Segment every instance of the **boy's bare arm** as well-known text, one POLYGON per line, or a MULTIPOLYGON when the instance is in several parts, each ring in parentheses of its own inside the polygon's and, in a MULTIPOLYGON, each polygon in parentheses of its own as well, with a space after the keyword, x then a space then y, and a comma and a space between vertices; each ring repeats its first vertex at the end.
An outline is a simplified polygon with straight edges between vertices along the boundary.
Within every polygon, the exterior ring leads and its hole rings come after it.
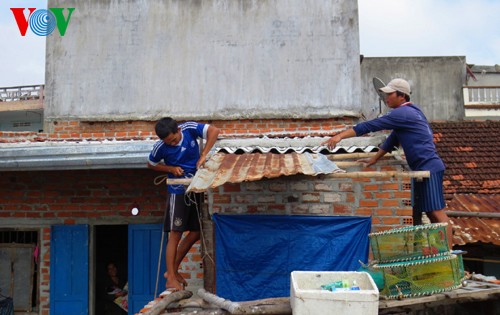
POLYGON ((206 143, 200 155, 200 157, 197 163, 197 169, 201 168, 204 164, 206 160, 207 155, 210 151, 214 145, 217 139, 220 132, 220 131, 217 127, 210 125, 209 126, 207 132, 207 136, 206 143))

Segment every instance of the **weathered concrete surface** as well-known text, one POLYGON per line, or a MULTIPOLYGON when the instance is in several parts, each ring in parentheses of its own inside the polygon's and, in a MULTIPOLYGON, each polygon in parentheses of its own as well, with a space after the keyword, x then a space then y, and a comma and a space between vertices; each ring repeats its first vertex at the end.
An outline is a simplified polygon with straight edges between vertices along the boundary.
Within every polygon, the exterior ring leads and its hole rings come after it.
MULTIPOLYGON (((465 56, 450 56, 448 57, 394 57, 364 58, 361 67, 361 101, 364 105, 363 112, 369 118, 377 117, 379 106, 378 97, 373 86, 373 77, 378 77, 387 84, 392 78, 404 78, 409 82, 412 90, 411 99, 413 103, 418 104, 426 116, 428 120, 449 120, 453 121, 462 120, 464 116, 463 99, 463 93, 462 88, 465 84, 465 56)), ((382 112, 386 113, 388 108, 382 103, 382 112)))
POLYGON ((47 38, 46 97, 45 120, 50 121, 60 118, 90 120, 154 119, 165 115, 185 119, 220 119, 292 117, 310 118, 349 115, 358 115, 360 110, 359 32, 357 2, 345 0, 161 0, 138 1, 98 0, 93 1, 49 0, 48 7, 75 7, 65 37, 56 32, 47 38))

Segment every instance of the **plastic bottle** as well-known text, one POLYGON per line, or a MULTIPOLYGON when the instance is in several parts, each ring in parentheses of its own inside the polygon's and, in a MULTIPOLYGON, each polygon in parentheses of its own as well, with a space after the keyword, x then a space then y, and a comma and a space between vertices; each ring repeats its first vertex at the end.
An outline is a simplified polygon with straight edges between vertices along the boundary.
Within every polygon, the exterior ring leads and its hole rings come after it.
POLYGON ((353 279, 352 283, 351 290, 360 290, 360 289, 355 279, 354 281, 353 279))

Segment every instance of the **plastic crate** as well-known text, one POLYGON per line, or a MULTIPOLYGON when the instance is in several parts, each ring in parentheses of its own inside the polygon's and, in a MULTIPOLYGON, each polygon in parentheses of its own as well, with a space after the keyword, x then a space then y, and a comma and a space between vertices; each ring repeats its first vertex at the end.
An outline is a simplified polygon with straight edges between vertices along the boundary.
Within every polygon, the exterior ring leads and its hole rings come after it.
POLYGON ((342 314, 351 315, 355 314, 372 315, 378 315, 379 291, 373 280, 369 274, 365 272, 328 272, 306 271, 293 271, 291 274, 291 297, 290 299, 293 315, 342 314), (321 288, 320 286, 343 280, 351 284, 355 280, 360 290, 354 291, 329 291, 321 288))
POLYGON ((432 257, 416 260, 373 265, 373 269, 382 271, 384 281, 383 288, 379 293, 388 298, 398 298, 415 297, 453 290, 462 286, 462 282, 464 278, 463 264, 461 255, 455 255, 451 254, 437 257, 432 257))
POLYGON ((411 226, 374 233, 369 233, 370 243, 374 259, 379 263, 383 263, 419 259, 444 255, 448 255, 450 250, 448 244, 446 229, 448 223, 435 223, 430 224, 411 226))

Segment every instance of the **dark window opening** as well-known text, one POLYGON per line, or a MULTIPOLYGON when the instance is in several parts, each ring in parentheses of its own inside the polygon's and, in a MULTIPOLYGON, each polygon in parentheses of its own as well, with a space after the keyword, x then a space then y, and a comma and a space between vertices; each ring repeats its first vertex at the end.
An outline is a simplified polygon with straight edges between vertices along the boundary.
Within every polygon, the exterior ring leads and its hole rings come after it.
POLYGON ((13 299, 13 305, 15 311, 29 312, 38 310, 38 290, 39 258, 40 252, 38 231, 14 229, 0 229, 0 293, 2 298, 8 297, 13 299))
POLYGON ((107 268, 109 263, 113 263, 116 265, 118 276, 122 282, 126 282, 128 273, 128 225, 100 225, 95 227, 96 261, 96 277, 95 281, 96 285, 96 290, 95 294, 96 298, 95 315, 123 314, 123 311, 113 304, 112 299, 107 298, 107 294, 109 288, 107 268))

